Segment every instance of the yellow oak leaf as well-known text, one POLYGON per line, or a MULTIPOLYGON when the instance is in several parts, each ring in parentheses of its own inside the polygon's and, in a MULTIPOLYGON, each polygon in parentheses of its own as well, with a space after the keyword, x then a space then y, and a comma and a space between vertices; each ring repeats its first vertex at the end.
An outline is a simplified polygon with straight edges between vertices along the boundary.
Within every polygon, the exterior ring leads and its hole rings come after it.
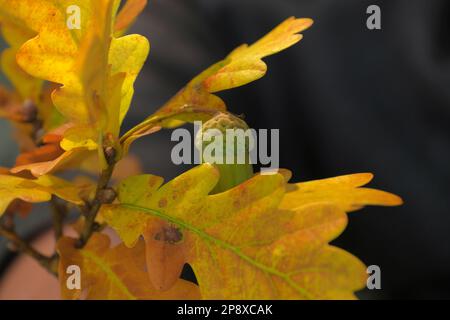
POLYGON ((98 150, 98 131, 91 126, 85 125, 80 125, 67 129, 64 133, 64 139, 60 143, 61 148, 67 151, 72 150, 76 148, 84 148, 88 150, 98 150))
POLYGON ((187 121, 204 120, 206 115, 207 119, 213 116, 215 111, 224 111, 226 107, 222 99, 212 93, 214 93, 238 87, 259 79, 267 73, 267 66, 261 59, 287 49, 302 39, 301 32, 312 26, 313 20, 306 18, 298 19, 293 17, 286 20, 265 36, 251 46, 245 44, 235 49, 223 60, 213 65, 192 80, 178 93, 155 113, 124 135, 121 139, 122 145, 128 145, 139 137, 145 135, 143 132, 152 132, 150 128, 158 126, 169 128, 181 125, 187 121))
MULTIPOLYGON (((78 156, 77 153, 99 149, 103 138, 107 133, 117 138, 121 123, 132 101, 134 82, 149 52, 149 43, 145 37, 138 35, 129 35, 118 38, 113 37, 117 10, 120 4, 118 0, 85 1, 81 0, 73 1, 69 4, 80 9, 80 28, 68 28, 67 21, 69 15, 67 2, 60 0, 13 1, 6 3, 0 19, 17 20, 25 25, 24 29, 29 31, 26 36, 14 42, 18 47, 16 57, 18 65, 31 76, 62 85, 53 91, 52 100, 58 110, 73 126, 62 139, 61 145, 67 154, 58 158, 52 159, 54 163, 46 168, 61 167, 56 163, 60 160, 78 156), (30 35, 34 38, 23 43, 30 35)), ((128 25, 138 14, 145 3, 141 1, 128 1, 119 15, 122 26, 128 25)), ((14 39, 19 38, 14 33, 10 38, 14 39)), ((43 172, 48 170, 35 170, 35 172, 43 172)), ((100 163, 105 165, 100 157, 100 163)))
POLYGON ((299 19, 292 17, 282 23, 269 33, 251 46, 244 44, 236 49, 223 61, 218 65, 214 66, 204 74, 201 75, 198 80, 202 80, 203 85, 208 92, 213 93, 241 86, 258 79, 264 76, 267 71, 267 65, 261 60, 265 57, 275 54, 288 48, 300 41, 303 36, 299 33, 307 29, 313 24, 312 20, 307 18, 299 19))
POLYGON ((134 92, 134 83, 149 53, 150 47, 148 40, 144 37, 140 35, 133 34, 118 38, 114 38, 112 41, 109 56, 109 62, 111 66, 111 74, 118 74, 122 73, 126 75, 123 81, 120 100, 121 102, 119 110, 119 122, 122 122, 130 106, 134 92))
POLYGON ((50 95, 49 86, 44 86, 42 80, 33 77, 22 70, 16 61, 16 54, 21 45, 37 34, 36 30, 37 26, 29 23, 26 16, 20 16, 26 11, 24 5, 27 1, 18 2, 13 0, 7 2, 0 0, 0 27, 4 38, 11 47, 3 51, 0 58, 1 67, 4 73, 15 88, 15 92, 9 95, 15 97, 5 104, 0 102, 0 117, 4 117, 10 120, 14 130, 14 137, 18 144, 21 153, 18 158, 18 162, 22 162, 29 161, 33 158, 40 158, 51 155, 57 156, 59 147, 53 146, 46 146, 43 148, 36 148, 36 142, 34 138, 35 125, 32 122, 35 117, 41 122, 43 130, 50 130, 61 124, 64 120, 54 107, 50 99, 50 95))
POLYGON ((36 8, 41 7, 48 7, 48 3, 41 3, 40 1, 26 0, 0 0, 0 24, 3 37, 10 47, 3 51, 0 59, 2 68, 5 74, 17 90, 23 99, 29 99, 36 101, 41 90, 43 81, 35 78, 23 71, 17 63, 15 57, 20 47, 28 40, 34 37, 37 33, 42 24, 33 17, 36 8))
MULTIPOLYGON (((70 30, 66 23, 66 6, 64 1, 59 0, 48 1, 54 5, 52 9, 40 10, 35 19, 43 20, 45 16, 51 15, 52 19, 40 29, 38 36, 27 42, 21 47, 17 55, 17 61, 25 71, 37 77, 64 85, 53 93, 53 100, 57 107, 66 118, 77 124, 91 124, 99 120, 98 126, 110 124, 110 120, 100 119, 102 110, 106 105, 110 108, 118 103, 111 99, 117 90, 122 93, 127 102, 122 104, 121 108, 127 109, 131 101, 130 92, 133 83, 147 56, 149 49, 148 41, 143 36, 131 35, 116 39, 112 37, 113 33, 113 26, 119 2, 114 0, 86 1, 74 1, 70 4, 80 7, 81 13, 81 24, 80 29, 70 30), (117 80, 118 73, 124 73, 124 79, 117 80)), ((106 113, 111 117, 118 113, 127 112, 117 109, 106 113)), ((114 131, 118 131, 119 123, 112 123, 114 131)))
MULTIPOLYGON (((39 0, 11 1, 1 0, 0 17, 3 33, 11 47, 4 54, 4 67, 18 79, 11 79, 16 84, 31 87, 21 76, 47 80, 62 86, 53 90, 52 99, 57 109, 74 127, 64 135, 61 144, 66 153, 49 161, 31 166, 40 168, 32 172, 48 173, 57 168, 65 167, 59 161, 75 163, 75 158, 80 159, 79 153, 85 153, 98 148, 105 134, 118 137, 121 123, 131 103, 134 92, 134 82, 146 59, 149 51, 149 44, 145 37, 138 35, 131 35, 115 38, 117 27, 126 28, 131 24, 146 5, 146 1, 127 1, 116 19, 117 10, 120 4, 119 0, 73 1, 69 5, 80 8, 80 28, 68 28, 69 11, 67 12, 69 4, 62 0, 39 0)), ((47 114, 44 118, 45 129, 53 128, 46 122, 53 123, 54 113, 47 114)), ((99 162, 104 165, 104 161, 99 162)))
POLYGON ((331 202, 337 206, 343 211, 350 212, 361 209, 364 205, 370 205, 389 206, 402 204, 401 198, 386 192, 380 190, 376 190, 368 188, 360 188, 373 180, 373 175, 369 173, 360 173, 319 180, 312 181, 294 184, 289 184, 286 195, 281 204, 281 208, 295 208, 311 202, 331 202))
POLYGON ((37 35, 42 23, 32 17, 37 8, 51 10, 50 4, 37 1, 7 0, 0 0, 0 27, 3 37, 10 47, 4 50, 1 55, 0 60, 1 66, 4 73, 10 81, 20 96, 21 102, 28 101, 32 101, 37 107, 39 112, 38 117, 42 121, 42 125, 45 130, 50 130, 59 125, 64 120, 54 107, 50 99, 50 92, 48 86, 43 85, 43 81, 28 74, 19 66, 16 60, 17 53, 22 45, 27 41, 37 35))
POLYGON ((36 101, 38 98, 42 87, 43 81, 35 78, 24 72, 19 66, 16 61, 17 48, 8 48, 2 52, 0 60, 1 66, 4 73, 17 90, 22 98, 23 99, 30 99, 36 101))
POLYGON ((19 184, 23 182, 23 179, 7 176, 0 175, 0 217, 5 212, 8 207, 14 200, 19 199, 31 203, 48 202, 51 198, 51 194, 45 191, 37 190, 30 190, 30 188, 21 188, 19 184))
POLYGON ((200 299, 200 294, 197 286, 184 280, 178 279, 171 289, 164 292, 157 291, 148 279, 145 264, 144 245, 141 240, 134 248, 130 249, 121 244, 111 248, 109 236, 99 233, 95 233, 83 249, 75 249, 76 239, 65 237, 58 241, 57 249, 60 256, 59 265, 59 277, 62 297, 66 299, 77 299, 84 298, 92 300, 121 300, 150 299, 154 300, 171 299, 200 299), (80 289, 68 287, 71 274, 67 272, 69 266, 78 266, 81 273, 80 277, 81 285, 80 289))
POLYGON ((103 93, 106 80, 108 50, 110 41, 109 37, 113 13, 115 6, 114 1, 107 0, 93 1, 74 1, 71 5, 80 7, 80 24, 79 29, 69 29, 67 25, 67 2, 55 0, 44 0, 39 2, 48 3, 47 7, 37 9, 32 17, 41 23, 38 36, 26 42, 19 50, 17 54, 17 63, 28 73, 39 78, 64 85, 53 93, 53 100, 58 109, 70 120, 76 123, 86 124, 97 119, 93 119, 95 113, 100 111, 94 108, 96 96, 103 93), (96 87, 87 88, 85 81, 96 87), (95 59, 90 61, 90 68, 87 67, 87 59, 95 59))
MULTIPOLYGON (((17 213, 18 214, 23 218, 25 218, 32 210, 32 204, 19 199, 15 199, 8 205, 3 214, 13 214, 17 213)), ((0 167, 0 175, 9 175, 9 170, 8 168, 0 167)))
POLYGON ((51 97, 52 93, 57 87, 57 85, 52 83, 47 83, 43 88, 38 100, 37 99, 36 105, 38 109, 38 117, 42 122, 42 128, 46 134, 47 134, 59 128, 60 127, 68 124, 62 114, 56 109, 54 105, 51 97))
POLYGON ((10 205, 13 200, 18 199, 31 203, 47 202, 54 195, 71 203, 79 205, 83 204, 83 200, 78 196, 79 189, 74 185, 62 179, 48 175, 42 176, 35 180, 31 180, 10 175, 0 174, 0 216, 5 212, 6 208, 10 205))
POLYGON ((364 287, 367 274, 364 264, 347 252, 328 244, 345 229, 347 222, 346 212, 368 204, 387 205, 401 205, 401 199, 394 195, 376 190, 357 188, 368 181, 367 175, 354 175, 322 181, 308 182, 304 184, 288 184, 289 172, 285 171, 271 175, 258 175, 226 192, 210 195, 219 178, 218 170, 212 165, 204 164, 189 171, 164 185, 161 178, 150 175, 142 175, 126 179, 117 187, 118 203, 102 207, 101 218, 115 229, 127 246, 133 247, 142 234, 146 242, 146 257, 150 280, 157 287, 163 290, 169 289, 179 276, 183 263, 189 263, 195 271, 203 299, 341 299, 354 298, 354 292, 364 287))

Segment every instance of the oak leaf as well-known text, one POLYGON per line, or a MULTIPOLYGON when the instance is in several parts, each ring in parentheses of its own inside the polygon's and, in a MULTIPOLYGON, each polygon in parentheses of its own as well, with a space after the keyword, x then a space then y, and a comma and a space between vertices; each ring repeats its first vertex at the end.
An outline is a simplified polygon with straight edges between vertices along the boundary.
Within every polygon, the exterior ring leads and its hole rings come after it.
POLYGON ((90 173, 98 172, 98 168, 97 151, 92 151, 87 148, 78 148, 67 151, 60 147, 63 136, 69 129, 73 127, 72 123, 67 123, 50 131, 42 137, 39 146, 34 145, 30 148, 20 154, 16 159, 15 167, 10 170, 11 173, 18 174, 24 174, 31 173, 32 176, 38 177, 46 174, 64 170, 77 168, 90 173))
POLYGON ((3 37, 10 47, 4 50, 1 55, 0 61, 3 72, 14 86, 22 103, 26 101, 31 101, 36 105, 39 110, 39 118, 43 123, 43 129, 50 130, 62 123, 63 119, 53 105, 50 99, 51 85, 44 85, 43 79, 38 79, 27 73, 19 66, 16 60, 17 53, 22 45, 30 39, 36 36, 42 26, 42 22, 32 18, 36 9, 43 10, 50 10, 50 3, 48 2, 13 0, 0 0, 0 26, 3 37))
POLYGON ((148 42, 143 36, 135 35, 130 35, 116 39, 112 37, 115 18, 118 5, 118 1, 110 0, 92 1, 88 2, 80 0, 71 3, 80 7, 83 15, 81 30, 68 30, 66 23, 65 7, 61 1, 50 1, 54 6, 52 10, 41 10, 35 19, 44 20, 39 15, 51 15, 52 19, 40 30, 39 35, 26 43, 20 49, 17 55, 18 64, 31 75, 64 85, 53 92, 53 101, 57 107, 66 118, 77 124, 92 124, 96 121, 101 121, 96 125, 112 126, 111 131, 117 131, 119 126, 118 122, 98 118, 104 116, 101 112, 106 112, 109 117, 114 118, 116 113, 121 114, 125 113, 131 101, 129 96, 135 79, 146 58, 149 48, 148 42), (103 110, 106 105, 110 108, 118 110, 103 110), (121 95, 117 97, 114 93, 118 90, 121 95), (122 96, 127 101, 120 101, 122 96), (92 61, 97 61, 93 66, 92 61), (114 98, 119 98, 118 103, 114 98))
POLYGON ((54 195, 71 203, 79 205, 83 204, 83 200, 78 195, 79 189, 69 182, 54 176, 46 175, 42 176, 35 180, 30 180, 25 178, 4 174, 0 174, 0 216, 4 213, 6 209, 16 198, 26 202, 31 203, 47 202, 54 195))
POLYGON ((118 187, 118 203, 102 207, 101 216, 120 236, 127 246, 133 247, 141 235, 145 237, 147 265, 152 283, 162 290, 169 289, 179 276, 183 263, 189 263, 195 272, 203 298, 208 299, 339 299, 354 298, 354 292, 365 287, 366 271, 364 264, 347 252, 328 244, 345 229, 347 222, 346 212, 368 204, 385 205, 400 205, 401 199, 396 196, 379 190, 357 188, 369 180, 370 175, 351 175, 330 180, 293 184, 288 184, 289 173, 285 171, 271 175, 256 175, 251 179, 226 192, 209 195, 219 178, 218 170, 210 164, 204 164, 189 171, 164 185, 162 179, 148 174, 125 179, 118 187))
MULTIPOLYGON (((67 120, 74 126, 64 134, 60 145, 67 153, 54 159, 52 165, 47 166, 48 170, 34 170, 34 172, 48 173, 55 168, 59 167, 58 162, 76 156, 80 153, 87 153, 102 146, 103 139, 106 134, 118 137, 121 123, 130 106, 134 90, 134 82, 149 52, 149 44, 145 37, 138 35, 129 35, 118 38, 114 38, 116 16, 120 1, 113 0, 85 1, 81 0, 73 1, 70 5, 77 5, 81 10, 81 28, 77 30, 68 29, 66 22, 66 3, 61 0, 35 0, 33 6, 24 4, 19 1, 15 1, 8 5, 8 10, 21 20, 31 19, 27 22, 38 35, 26 42, 18 50, 16 57, 21 68, 34 77, 62 85, 53 91, 52 99, 56 107, 67 120)), ((139 12, 132 3, 125 5, 121 20, 134 18, 139 12)), ((103 167, 107 165, 101 156, 99 160, 103 167)))
POLYGON ((171 128, 181 125, 187 121, 206 120, 213 116, 215 111, 226 111, 226 106, 223 100, 213 93, 238 87, 259 79, 267 73, 267 66, 262 59, 291 47, 302 39, 301 32, 312 26, 313 20, 306 18, 299 19, 292 17, 282 23, 258 41, 249 46, 245 44, 240 46, 233 51, 223 60, 213 65, 192 80, 170 100, 155 113, 127 133, 120 139, 126 150, 132 142, 138 138, 152 132, 151 127, 162 127, 171 128))
POLYGON ((38 163, 49 161, 59 157, 65 151, 59 146, 58 142, 54 144, 47 144, 27 152, 20 154, 16 159, 15 167, 31 164, 38 163))
MULTIPOLYGON (((4 211, 6 211, 2 214, 9 214, 13 215, 17 213, 23 218, 25 218, 32 210, 32 204, 19 199, 15 199, 10 203, 4 211)), ((4 167, 0 167, 0 175, 8 175, 10 174, 9 169, 4 167)))
MULTIPOLYGON (((48 161, 28 163, 28 164, 17 165, 9 171, 14 174, 24 173, 28 172, 35 177, 39 177, 51 173, 63 170, 75 168, 83 170, 86 164, 88 167, 88 171, 92 171, 91 168, 92 164, 97 164, 95 168, 98 168, 97 152, 95 151, 90 151, 83 148, 77 148, 63 152, 57 157, 48 161)), ((33 155, 29 154, 34 160, 33 155)), ((44 156, 47 157, 48 153, 44 156)), ((95 171, 98 172, 98 169, 95 171)))
POLYGON ((156 290, 148 280, 145 263, 144 252, 144 245, 141 240, 135 247, 131 249, 122 244, 111 247, 109 236, 99 233, 95 233, 83 249, 75 249, 76 239, 65 237, 60 239, 57 246, 57 250, 60 256, 59 267, 59 277, 62 296, 65 299, 77 299, 84 298, 93 300, 104 299, 112 300, 139 299, 152 299, 156 300, 167 299, 200 299, 200 294, 197 286, 184 280, 178 279, 170 290, 163 292, 156 290), (81 271, 81 289, 69 289, 67 285, 68 277, 67 268, 72 265, 77 265, 81 271))
POLYGON ((5 74, 17 90, 23 99, 30 99, 36 101, 41 91, 43 81, 28 74, 22 70, 16 61, 16 54, 20 47, 28 40, 36 36, 42 23, 32 17, 37 7, 48 7, 47 3, 30 0, 0 0, 0 24, 3 37, 10 47, 3 51, 0 59, 2 68, 5 74))

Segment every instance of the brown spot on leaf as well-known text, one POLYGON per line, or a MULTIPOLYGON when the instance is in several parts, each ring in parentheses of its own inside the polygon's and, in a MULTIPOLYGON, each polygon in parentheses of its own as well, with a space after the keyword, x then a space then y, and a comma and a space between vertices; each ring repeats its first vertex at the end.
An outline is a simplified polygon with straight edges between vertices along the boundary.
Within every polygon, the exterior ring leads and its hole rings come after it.
POLYGON ((159 178, 155 176, 151 176, 148 181, 148 186, 152 189, 153 189, 160 179, 159 178))
POLYGON ((159 200, 158 204, 160 208, 166 207, 167 205, 167 199, 165 198, 163 198, 159 200))
POLYGON ((182 240, 182 234, 181 232, 178 228, 171 226, 167 227, 163 227, 161 231, 157 233, 154 237, 155 240, 160 241, 164 241, 170 244, 174 244, 182 240))

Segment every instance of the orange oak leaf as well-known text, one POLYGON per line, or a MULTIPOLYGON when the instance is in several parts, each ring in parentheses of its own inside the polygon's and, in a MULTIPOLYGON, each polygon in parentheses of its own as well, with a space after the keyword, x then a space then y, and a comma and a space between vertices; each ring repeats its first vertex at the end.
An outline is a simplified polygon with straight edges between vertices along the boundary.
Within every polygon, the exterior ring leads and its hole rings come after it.
POLYGON ((128 0, 124 5, 120 11, 117 17, 115 24, 115 32, 121 34, 132 25, 135 20, 143 11, 147 4, 147 0, 128 0))
MULTIPOLYGON (((15 167, 10 170, 14 174, 27 172, 36 177, 63 170, 75 168, 84 169, 87 164, 90 166, 91 159, 96 156, 96 152, 91 151, 87 148, 81 148, 65 151, 61 148, 60 144, 63 138, 64 133, 73 126, 70 122, 63 125, 52 130, 41 138, 42 145, 29 147, 27 151, 21 153, 16 159, 15 167)), ((86 170, 90 172, 95 170, 86 170)))
POLYGON ((145 237, 147 265, 152 283, 162 290, 170 288, 179 275, 184 263, 189 263, 195 272, 203 298, 208 299, 341 299, 354 298, 354 292, 365 286, 366 272, 364 264, 347 252, 328 244, 345 229, 347 222, 346 212, 369 204, 382 205, 401 205, 401 198, 386 192, 358 187, 369 181, 370 175, 360 174, 297 184, 288 184, 289 172, 285 171, 271 175, 256 175, 251 179, 225 192, 209 195, 219 178, 218 170, 210 164, 204 164, 189 171, 164 185, 161 178, 149 175, 143 175, 125 179, 118 187, 118 203, 102 207, 101 218, 115 229, 127 246, 133 247, 141 235, 145 237))
POLYGON ((10 170, 11 173, 16 174, 26 172, 30 172, 34 177, 38 177, 63 170, 74 168, 79 168, 83 169, 84 163, 90 165, 93 163, 92 158, 97 156, 97 151, 90 151, 83 148, 78 149, 73 149, 69 151, 66 151, 56 158, 48 161, 40 162, 35 162, 16 166, 10 170))
POLYGON ((144 244, 141 240, 135 247, 131 249, 122 244, 112 247, 108 235, 95 233, 83 249, 75 249, 76 239, 65 237, 59 240, 57 250, 60 256, 59 267, 59 277, 62 297, 66 299, 77 299, 84 298, 92 300, 121 300, 150 299, 154 300, 171 299, 200 299, 200 294, 197 286, 184 280, 178 279, 170 290, 163 292, 156 290, 148 279, 145 263, 144 252, 144 244), (71 274, 66 272, 70 266, 79 266, 81 285, 80 289, 68 287, 69 278, 71 274))
POLYGON ((23 153, 18 156, 16 160, 15 166, 20 166, 37 163, 50 161, 58 157, 63 154, 64 150, 60 147, 58 143, 54 144, 47 144, 28 152, 23 153))

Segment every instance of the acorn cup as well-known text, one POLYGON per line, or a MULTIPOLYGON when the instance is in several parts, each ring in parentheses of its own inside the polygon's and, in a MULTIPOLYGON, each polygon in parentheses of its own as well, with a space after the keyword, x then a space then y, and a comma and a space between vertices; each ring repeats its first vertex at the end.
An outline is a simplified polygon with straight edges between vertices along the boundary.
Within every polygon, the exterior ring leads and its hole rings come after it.
POLYGON ((200 153, 200 162, 214 164, 218 169, 220 173, 220 180, 210 194, 214 194, 226 191, 234 187, 251 178, 254 173, 250 154, 254 146, 254 138, 250 129, 244 120, 229 113, 219 113, 203 124, 201 128, 198 132, 195 139, 195 145, 200 153))

